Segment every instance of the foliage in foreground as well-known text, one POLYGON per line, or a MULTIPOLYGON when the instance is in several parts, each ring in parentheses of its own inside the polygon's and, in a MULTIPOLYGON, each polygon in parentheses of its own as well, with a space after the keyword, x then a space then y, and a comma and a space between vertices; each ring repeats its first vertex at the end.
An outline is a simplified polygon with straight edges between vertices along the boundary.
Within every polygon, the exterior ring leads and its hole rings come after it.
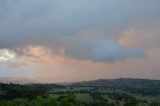
MULTIPOLYGON (((31 100, 22 98, 10 100, 1 100, 0 102, 0 106, 142 106, 138 103, 141 103, 134 98, 131 98, 127 100, 125 100, 123 104, 120 104, 120 103, 117 98, 117 102, 109 102, 107 99, 103 98, 101 94, 99 93, 91 93, 90 96, 92 97, 91 101, 87 102, 85 102, 79 101, 73 93, 69 93, 62 95, 57 98, 48 96, 49 97, 41 97, 39 96, 31 100)), ((149 103, 144 106, 160 106, 160 104, 156 103, 149 103)))
MULTIPOLYGON (((60 89, 61 88, 68 89, 61 86, 60 86, 54 85, 54 87, 49 85, 45 86, 37 85, 28 85, 8 84, 0 84, 0 106, 160 106, 160 103, 158 103, 150 101, 145 101, 137 99, 137 98, 132 95, 130 95, 127 93, 117 91, 107 92, 100 92, 97 90, 82 90, 74 91, 73 89, 69 91, 65 91, 61 90, 60 92, 57 91, 52 89, 52 90, 49 88, 53 88, 56 86, 56 88, 60 89), (78 99, 76 93, 83 94, 85 94, 89 96, 89 97, 90 98, 85 101, 78 99)), ((73 88, 76 89, 76 88, 77 87, 73 88)))

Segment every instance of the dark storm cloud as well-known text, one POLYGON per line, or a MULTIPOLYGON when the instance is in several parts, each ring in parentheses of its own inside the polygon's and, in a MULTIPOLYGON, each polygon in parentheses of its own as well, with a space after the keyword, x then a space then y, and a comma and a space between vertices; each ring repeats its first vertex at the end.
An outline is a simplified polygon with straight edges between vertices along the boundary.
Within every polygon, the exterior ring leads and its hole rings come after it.
POLYGON ((130 0, 124 0, 120 1, 112 0, 79 0, 81 1, 73 0, 29 0, 1 0, 0 3, 0 48, 22 48, 28 45, 35 45, 44 46, 53 50, 53 53, 59 53, 63 50, 64 55, 72 58, 79 59, 85 59, 95 61, 109 61, 120 60, 124 59, 128 57, 141 56, 143 55, 143 49, 138 49, 132 48, 128 49, 122 46, 117 42, 122 33, 130 28, 137 23, 143 23, 155 21, 160 18, 159 5, 159 1, 152 2, 148 1, 130 0), (110 33, 115 32, 114 36, 110 33), (88 34, 87 31, 91 31, 88 34), (80 34, 84 31, 85 33, 80 34), (97 33, 92 33, 95 31, 97 33))

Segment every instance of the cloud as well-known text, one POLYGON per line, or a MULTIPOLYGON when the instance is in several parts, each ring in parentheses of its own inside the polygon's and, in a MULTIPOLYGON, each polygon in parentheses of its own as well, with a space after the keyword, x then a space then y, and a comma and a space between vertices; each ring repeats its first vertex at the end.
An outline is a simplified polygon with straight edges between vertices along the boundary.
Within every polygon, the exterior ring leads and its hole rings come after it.
POLYGON ((1 49, 0 52, 0 62, 6 62, 12 60, 16 57, 16 54, 10 50, 6 49, 1 49))
POLYGON ((142 56, 144 55, 144 51, 140 49, 136 48, 132 48, 130 49, 126 48, 118 43, 118 38, 114 37, 110 37, 104 34, 103 35, 98 33, 93 32, 95 33, 83 33, 84 35, 81 34, 75 38, 68 39, 68 43, 64 46, 64 55, 68 57, 75 58, 81 60, 89 60, 97 62, 110 62, 118 60, 123 60, 129 57, 137 57, 142 56))
POLYGON ((148 1, 141 1, 137 0, 133 1, 132 0, 128 1, 124 0, 125 1, 101 0, 95 0, 89 1, 83 0, 79 1, 67 0, 69 1, 62 0, 54 1, 48 0, 36 0, 32 1, 24 0, 12 0, 14 1, 7 0, 4 1, 0 1, 3 6, 0 6, 0 23, 0 48, 7 48, 14 49, 19 48, 23 49, 30 45, 34 45, 50 49, 52 53, 58 55, 62 53, 68 58, 72 58, 80 60, 87 60, 99 62, 107 62, 125 59, 129 57, 143 56, 144 52, 143 48, 136 47, 128 48, 121 45, 118 41, 125 31, 126 31, 138 23, 151 23, 160 19, 159 7, 159 1, 152 2, 148 1), (86 31, 91 31, 88 33, 82 33, 86 31), (98 29, 98 32, 93 32, 98 29))
POLYGON ((152 49, 156 49, 160 48, 160 34, 159 36, 160 32, 160 21, 157 22, 157 21, 151 24, 141 24, 134 26, 127 31, 124 32, 122 37, 119 39, 119 43, 124 46, 127 47, 136 47, 134 46, 144 48, 145 50, 152 49))

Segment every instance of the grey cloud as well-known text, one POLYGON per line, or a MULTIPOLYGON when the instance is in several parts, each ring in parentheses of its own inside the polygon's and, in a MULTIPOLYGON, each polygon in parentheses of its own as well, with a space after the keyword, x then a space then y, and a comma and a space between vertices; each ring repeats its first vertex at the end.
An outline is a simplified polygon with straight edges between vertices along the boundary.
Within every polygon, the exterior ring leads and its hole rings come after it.
POLYGON ((139 56, 143 54, 143 50, 137 49, 127 49, 119 44, 117 40, 118 40, 121 33, 132 27, 135 23, 148 23, 159 20, 160 16, 159 8, 160 10, 159 1, 152 2, 148 1, 130 0, 124 0, 120 1, 112 0, 83 0, 79 1, 71 0, 36 0, 32 1, 24 0, 15 0, 11 1, 9 0, 5 0, 5 2, 0 0, 0 4, 5 4, 1 7, 0 5, 0 48, 14 48, 21 47, 32 44, 45 46, 49 48, 53 49, 53 52, 58 53, 63 49, 66 56, 78 59, 88 59, 94 61, 108 61, 119 60, 124 59, 131 56, 139 56), (100 29, 100 33, 96 33, 96 36, 91 34, 90 35, 86 34, 84 36, 76 35, 85 30, 93 30, 95 29, 100 29), (115 37, 109 38, 111 32, 116 31, 115 37), (105 33, 106 38, 104 38, 104 34, 100 34, 105 33), (150 20, 150 22, 147 21, 150 20))
POLYGON ((136 48, 128 49, 122 46, 118 43, 116 38, 114 37, 109 37, 106 35, 102 35, 98 34, 100 35, 89 35, 91 36, 86 35, 83 37, 80 36, 71 40, 67 40, 70 42, 63 47, 65 48, 64 53, 67 56, 76 58, 81 60, 86 59, 99 62, 100 61, 104 62, 111 61, 121 60, 125 59, 129 57, 140 57, 144 55, 144 51, 140 49, 136 48))

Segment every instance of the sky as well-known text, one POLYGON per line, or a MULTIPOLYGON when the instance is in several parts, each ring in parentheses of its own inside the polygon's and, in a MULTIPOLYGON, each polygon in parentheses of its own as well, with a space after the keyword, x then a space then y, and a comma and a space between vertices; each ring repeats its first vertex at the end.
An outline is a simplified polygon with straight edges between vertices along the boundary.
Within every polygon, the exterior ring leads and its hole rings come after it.
POLYGON ((160 0, 0 0, 0 80, 24 79, 20 81, 42 82, 43 83, 69 82, 100 79, 125 78, 137 78, 160 79, 160 4, 160 0))

